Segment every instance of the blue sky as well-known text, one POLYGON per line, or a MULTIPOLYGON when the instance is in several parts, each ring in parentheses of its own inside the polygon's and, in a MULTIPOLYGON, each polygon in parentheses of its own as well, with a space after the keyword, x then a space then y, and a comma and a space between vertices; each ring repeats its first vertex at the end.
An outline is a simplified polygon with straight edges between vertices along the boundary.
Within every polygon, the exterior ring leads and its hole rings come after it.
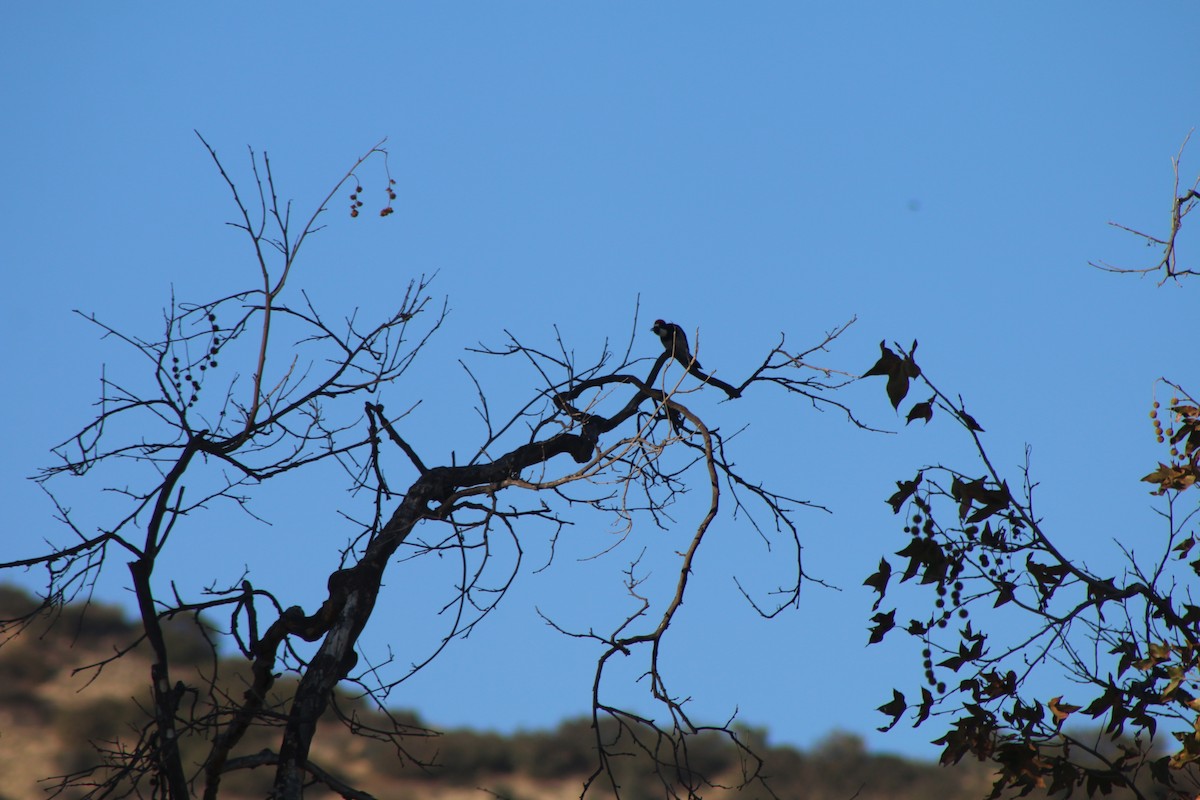
MULTIPOLYGON (((1140 266, 1151 253, 1106 221, 1161 232, 1171 198, 1171 157, 1200 117, 1200 87, 1183 66, 1200 30, 1195 3, 1102 4, 713 3, 328 5, 167 7, 7 5, 0 13, 0 144, 3 367, 9 379, 0 407, 9 426, 3 469, 3 558, 27 556, 57 531, 47 501, 26 477, 49 462, 48 448, 88 421, 100 371, 136 377, 137 362, 70 312, 78 308, 150 336, 171 293, 198 301, 252 284, 255 268, 243 243, 223 224, 235 209, 192 129, 199 130, 244 181, 247 145, 269 152, 284 194, 308 211, 357 157, 385 135, 398 194, 393 218, 347 220, 338 202, 293 280, 333 314, 381 314, 415 275, 438 272, 433 292, 449 298, 451 315, 411 383, 383 401, 422 396, 412 435, 432 463, 479 440, 471 386, 456 360, 470 357, 502 402, 518 403, 532 378, 463 353, 510 330, 531 344, 551 345, 555 325, 578 354, 596 354, 605 338, 624 342, 640 297, 639 348, 656 353, 649 322, 660 316, 700 331, 702 361, 741 376, 784 330, 798 346, 857 316, 827 363, 857 373, 875 361, 879 339, 921 340, 922 365, 942 388, 963 394, 1000 466, 1015 472, 1029 442, 1047 524, 1086 559, 1112 558, 1114 542, 1150 548, 1159 529, 1141 477, 1159 457, 1146 416, 1157 376, 1190 380, 1197 364, 1174 327, 1194 315, 1194 290, 1093 271, 1089 259, 1140 266)), ((875 748, 933 757, 932 729, 875 734, 890 688, 920 686, 917 644, 865 648, 871 596, 859 584, 903 539, 883 499, 918 466, 965 453, 949 424, 876 436, 765 393, 728 405, 696 401, 729 428, 752 423, 738 442, 738 463, 785 493, 825 504, 834 514, 800 513, 807 568, 842 590, 808 589, 797 611, 766 625, 740 601, 730 576, 772 569, 753 531, 729 523, 702 560, 668 657, 679 693, 693 696, 695 716, 768 726, 775 741, 809 745, 835 727, 863 734, 875 748)), ((510 729, 546 725, 587 710, 593 648, 547 629, 534 607, 576 626, 624 613, 620 570, 658 530, 644 529, 611 557, 522 573, 499 613, 392 696, 438 724, 510 729)), ((339 513, 362 510, 327 474, 262 490, 256 508, 274 527, 223 513, 179 538, 172 575, 186 591, 237 578, 244 564, 290 601, 313 606, 349 529, 339 513)), ((430 617, 453 579, 427 560, 395 568, 393 609, 377 615, 363 642, 371 659, 416 660, 440 630, 430 617)), ((864 382, 845 395, 876 426, 898 426, 878 383, 864 382)), ((98 594, 122 602, 126 568, 114 562, 98 594)), ((599 552, 611 533, 581 529, 571 554, 599 552)), ((525 542, 531 565, 546 555, 545 533, 525 542)), ((103 510, 102 501, 78 492, 74 507, 103 510)), ((1048 677, 1046 698, 1064 692, 1048 677)))

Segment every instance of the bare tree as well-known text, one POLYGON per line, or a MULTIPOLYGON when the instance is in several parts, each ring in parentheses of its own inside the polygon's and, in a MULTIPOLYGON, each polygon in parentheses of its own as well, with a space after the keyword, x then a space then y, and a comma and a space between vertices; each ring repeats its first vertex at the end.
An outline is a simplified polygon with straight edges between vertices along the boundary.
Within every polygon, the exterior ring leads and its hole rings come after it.
MULTIPOLYGON (((384 704, 388 690, 412 671, 385 680, 374 666, 357 671, 359 638, 374 614, 382 582, 402 546, 457 557, 461 570, 450 627, 427 663, 450 641, 484 620, 518 576, 520 560, 498 569, 491 554, 505 541, 519 553, 524 539, 547 524, 554 542, 580 513, 607 514, 635 538, 654 526, 690 529, 668 592, 647 592, 636 558, 624 573, 633 611, 611 630, 561 631, 599 643, 592 704, 598 762, 582 791, 622 792, 615 765, 632 754, 650 756, 666 796, 697 797, 718 778, 693 769, 687 752, 692 735, 720 732, 744 753, 742 784, 763 783, 762 764, 730 724, 711 726, 692 720, 661 667, 664 639, 685 598, 693 564, 715 519, 730 514, 792 553, 791 580, 782 588, 742 587, 755 609, 768 618, 797 602, 805 573, 795 512, 811 504, 770 489, 735 469, 727 439, 693 407, 692 394, 716 392, 731 401, 753 391, 779 389, 807 406, 832 408, 859 424, 832 394, 852 377, 812 363, 850 323, 830 331, 812 347, 793 352, 782 335, 741 383, 729 383, 675 359, 646 333, 636 314, 622 353, 605 348, 593 364, 580 365, 561 339, 545 350, 509 337, 504 346, 475 348, 475 358, 496 358, 533 376, 526 402, 507 418, 493 418, 487 388, 477 381, 478 409, 487 431, 464 463, 432 464, 405 436, 406 411, 391 414, 388 394, 443 323, 447 306, 433 302, 428 278, 414 279, 392 313, 377 323, 329 319, 310 298, 287 291, 298 257, 335 197, 346 191, 353 217, 363 208, 361 174, 373 163, 383 168, 389 201, 395 197, 382 141, 359 158, 309 216, 297 224, 290 201, 280 201, 270 160, 251 151, 252 193, 244 195, 213 148, 202 140, 232 197, 257 282, 243 291, 194 304, 172 299, 157 334, 144 339, 87 315, 104 334, 144 357, 145 378, 104 376, 96 418, 55 450, 60 461, 37 476, 53 500, 61 481, 88 476, 123 502, 97 524, 56 499, 57 516, 72 538, 30 558, 0 564, 0 569, 46 568, 45 612, 91 590, 99 573, 123 557, 140 614, 141 639, 89 668, 98 672, 139 644, 152 652, 150 720, 135 743, 109 750, 95 767, 59 777, 57 788, 84 787, 87 797, 136 796, 216 799, 231 771, 274 767, 273 798, 300 798, 308 784, 320 783, 346 798, 368 798, 369 787, 352 787, 312 757, 319 719, 332 709, 353 732, 393 742, 398 758, 411 758, 405 743, 426 734, 397 719, 381 727, 339 710, 335 689, 353 683, 384 704), (322 463, 338 464, 369 511, 338 562, 329 565, 325 599, 317 608, 288 607, 249 573, 233 585, 211 587, 198 597, 163 591, 162 556, 180 538, 204 535, 203 515, 224 502, 247 510, 255 486, 322 463), (252 666, 252 679, 238 697, 216 679, 185 681, 176 673, 164 623, 201 614, 235 644, 252 666), (613 655, 640 654, 659 715, 635 714, 606 699, 601 680, 613 655), (693 521, 675 523, 670 508, 691 488, 708 498, 693 521), (276 746, 247 752, 250 731, 272 733, 276 746), (190 759, 180 752, 180 741, 203 743, 203 757, 190 759), (281 673, 296 675, 294 691, 277 695, 281 673)), ((33 620, 31 615, 5 623, 10 633, 33 620)), ((211 546, 236 549, 236 541, 213 539, 211 546)))
MULTIPOLYGON (((1168 399, 1165 410, 1156 399, 1150 412, 1157 441, 1170 452, 1144 479, 1164 501, 1161 538, 1150 554, 1120 545, 1126 567, 1116 575, 1089 566, 1089 553, 1071 552, 1035 510, 1036 481, 1027 463, 1015 476, 1004 473, 989 452, 983 427, 968 411, 962 398, 942 389, 917 365, 915 341, 909 348, 881 343, 881 357, 867 375, 886 376, 888 397, 897 408, 914 384, 930 397, 910 407, 908 421, 949 420, 967 437, 976 455, 973 464, 925 466, 899 482, 888 502, 902 518, 907 544, 897 553, 903 566, 894 570, 886 556, 865 583, 878 591, 871 640, 875 643, 897 627, 897 610, 913 618, 903 630, 921 641, 926 683, 915 703, 899 690, 879 709, 892 718, 885 731, 907 716, 942 729, 943 763, 955 763, 968 754, 999 763, 993 797, 1005 790, 1108 793, 1117 787, 1132 796, 1196 796, 1200 781, 1200 598, 1195 597, 1200 560, 1195 560, 1197 505, 1192 489, 1200 477, 1200 403, 1181 386, 1162 378, 1156 384, 1168 399), (896 576, 933 589, 932 604, 879 610, 896 576), (992 607, 1002 607, 1022 621, 1011 636, 990 625, 992 607), (1034 676, 1055 675, 1065 688, 1055 697, 1034 696, 1034 676)), ((1106 270, 1160 275, 1163 282, 1197 274, 1176 261, 1182 221, 1200 200, 1196 187, 1179 192, 1180 150, 1174 161, 1175 186, 1168 232, 1161 237, 1136 234, 1161 248, 1161 259, 1147 268, 1106 270)))

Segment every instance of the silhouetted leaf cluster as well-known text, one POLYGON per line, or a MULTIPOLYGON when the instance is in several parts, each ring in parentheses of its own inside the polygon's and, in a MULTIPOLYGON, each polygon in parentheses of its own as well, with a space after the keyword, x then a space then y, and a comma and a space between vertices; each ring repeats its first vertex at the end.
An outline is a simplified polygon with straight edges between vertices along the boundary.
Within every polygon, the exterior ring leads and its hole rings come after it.
MULTIPOLYGON (((911 479, 899 480, 887 502, 903 522, 906 544, 895 553, 904 566, 893 567, 886 556, 864 583, 877 594, 868 626, 870 645, 899 628, 921 643, 926 682, 915 708, 898 688, 878 710, 889 718, 883 732, 909 716, 917 726, 939 722, 943 764, 956 764, 966 756, 999 764, 992 793, 1107 794, 1118 790, 1140 798, 1200 789, 1194 766, 1200 759, 1200 607, 1183 588, 1200 573, 1200 559, 1190 560, 1197 536, 1184 530, 1195 511, 1167 517, 1170 526, 1155 568, 1133 559, 1125 576, 1098 574, 1057 548, 1032 507, 1032 478, 1023 474, 1024 496, 1015 496, 1007 479, 995 470, 978 434, 985 430, 961 402, 948 400, 902 348, 898 354, 881 342, 882 357, 865 375, 887 375, 889 403, 897 409, 915 378, 928 385, 934 397, 911 408, 907 420, 930 420, 935 402, 952 412, 968 433, 980 457, 977 477, 943 465, 922 467, 911 479), (934 589, 933 605, 903 626, 897 623, 898 609, 885 606, 896 586, 909 582, 934 589), (1006 634, 974 618, 1004 606, 1026 617, 1030 629, 1014 644, 993 639, 1006 634), (1056 665, 1066 669, 1069 690, 1048 698, 1030 697, 1027 684, 1033 672, 1056 665), (1068 724, 1080 718, 1101 724, 1102 732, 1082 736, 1068 724), (1175 745, 1173 754, 1155 748, 1164 727, 1175 745)), ((1165 429, 1154 411, 1156 437, 1171 448, 1170 457, 1142 480, 1156 485, 1155 494, 1180 493, 1196 484, 1200 437, 1200 405, 1173 397, 1165 429)))
POLYGON ((1169 408, 1173 418, 1170 422, 1171 427, 1164 432, 1157 420, 1157 411, 1154 411, 1157 435, 1160 442, 1166 438, 1170 446, 1171 460, 1165 463, 1160 462, 1155 470, 1141 479, 1156 485, 1155 494, 1161 495, 1168 491, 1181 491, 1195 485, 1200 478, 1200 406, 1184 403, 1176 403, 1169 408))
MULTIPOLYGON (((885 340, 880 342, 881 355, 877 362, 862 377, 879 376, 887 376, 886 390, 893 408, 897 408, 908 393, 910 380, 919 376, 921 372, 914 359, 918 343, 914 340, 910 351, 902 356, 898 355, 887 346, 885 340)), ((927 421, 932 414, 931 408, 927 414, 923 411, 916 414, 917 418, 922 415, 927 421)), ((913 412, 909 413, 909 420, 915 418, 913 412)))

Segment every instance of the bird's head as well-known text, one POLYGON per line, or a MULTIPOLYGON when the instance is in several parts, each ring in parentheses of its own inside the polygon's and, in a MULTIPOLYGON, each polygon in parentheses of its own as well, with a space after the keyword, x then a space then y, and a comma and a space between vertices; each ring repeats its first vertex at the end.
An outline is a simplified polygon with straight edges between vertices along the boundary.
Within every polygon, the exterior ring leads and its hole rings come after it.
POLYGON ((656 331, 660 328, 666 327, 667 323, 662 319, 656 319, 652 328, 652 331, 656 331))

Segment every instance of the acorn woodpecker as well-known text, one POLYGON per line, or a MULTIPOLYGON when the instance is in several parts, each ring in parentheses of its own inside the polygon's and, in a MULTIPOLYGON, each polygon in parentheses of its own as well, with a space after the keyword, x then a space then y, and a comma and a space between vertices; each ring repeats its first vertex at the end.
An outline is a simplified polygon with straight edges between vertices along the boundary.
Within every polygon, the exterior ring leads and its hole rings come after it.
POLYGON ((651 330, 658 336, 665 350, 670 353, 687 369, 692 369, 703 370, 698 361, 693 362, 686 335, 679 325, 658 319, 654 324, 651 330))

